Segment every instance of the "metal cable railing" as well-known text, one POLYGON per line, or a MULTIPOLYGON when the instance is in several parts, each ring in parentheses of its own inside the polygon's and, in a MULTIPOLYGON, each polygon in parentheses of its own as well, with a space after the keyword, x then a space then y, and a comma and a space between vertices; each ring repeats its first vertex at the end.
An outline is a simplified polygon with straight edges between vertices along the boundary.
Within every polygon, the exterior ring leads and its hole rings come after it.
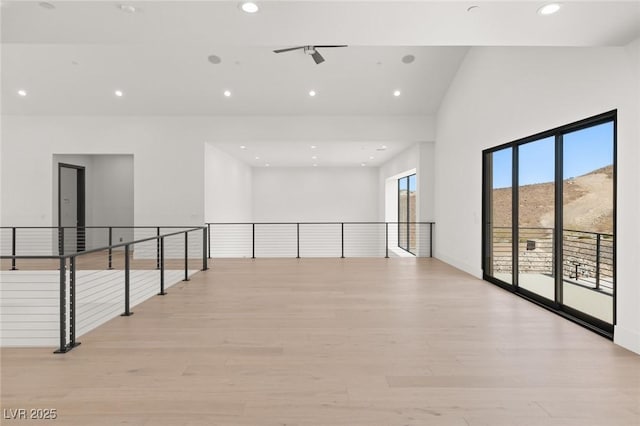
MULTIPOLYGON (((181 280, 188 281, 191 273, 208 268, 206 227, 127 227, 134 239, 100 247, 74 246, 75 251, 66 251, 63 243, 51 249, 49 243, 61 242, 60 234, 69 235, 70 227, 62 231, 57 228, 2 228, 1 250, 10 249, 12 254, 1 253, 0 258, 4 261, 11 260, 11 271, 3 272, 0 299, 2 310, 2 339, 35 346, 47 345, 58 335, 59 347, 56 353, 64 353, 79 345, 78 337, 117 315, 128 316, 132 314, 132 307, 156 294, 165 295, 167 287, 181 280), (53 234, 52 239, 44 244, 33 239, 32 235, 38 232, 45 238, 53 234), (23 234, 31 236, 21 243, 20 238, 23 234), (5 241, 7 232, 11 235, 9 244, 5 241), (197 248, 198 258, 194 259, 197 248)), ((116 227, 92 227, 107 232, 111 242, 116 227)), ((84 229, 74 229, 74 236, 84 233, 84 229)))
POLYGON ((266 222, 227 223, 210 222, 206 224, 208 233, 208 257, 243 257, 247 258, 270 257, 290 257, 294 258, 311 257, 380 257, 401 256, 433 257, 433 236, 434 222, 266 222), (409 224, 411 237, 410 251, 401 248, 402 236, 399 232, 399 224, 409 224))
MULTIPOLYGON (((614 248, 615 240, 612 234, 563 229, 562 236, 562 276, 565 281, 611 294, 614 287, 614 248)), ((542 228, 520 227, 519 231, 518 248, 518 273, 535 273, 549 275, 553 275, 556 267, 554 259, 554 228, 542 228)), ((511 273, 513 269, 511 227, 494 227, 492 241, 493 271, 499 273, 511 273)))

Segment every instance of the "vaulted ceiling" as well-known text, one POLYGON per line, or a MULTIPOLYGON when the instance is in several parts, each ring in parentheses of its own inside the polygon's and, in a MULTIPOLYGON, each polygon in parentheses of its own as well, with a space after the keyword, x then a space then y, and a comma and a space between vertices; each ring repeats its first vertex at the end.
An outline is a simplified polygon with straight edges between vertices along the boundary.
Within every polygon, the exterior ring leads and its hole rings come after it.
POLYGON ((2 1, 1 15, 2 61, 2 114, 34 115, 368 115, 435 115, 446 91, 470 46, 622 46, 640 35, 640 1, 564 1, 559 12, 546 17, 537 13, 544 1, 260 1, 258 14, 243 13, 237 1, 52 1, 2 1), (320 50, 326 61, 318 65, 303 50, 274 54, 273 49, 312 44, 345 45, 349 47, 320 50))

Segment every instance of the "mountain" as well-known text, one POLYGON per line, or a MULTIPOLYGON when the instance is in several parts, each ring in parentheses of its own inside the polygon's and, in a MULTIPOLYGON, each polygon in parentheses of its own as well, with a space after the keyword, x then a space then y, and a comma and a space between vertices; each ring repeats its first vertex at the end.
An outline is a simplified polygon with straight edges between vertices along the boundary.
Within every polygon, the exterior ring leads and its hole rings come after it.
MULTIPOLYGON (((609 165, 580 176, 564 180, 563 184, 564 224, 565 229, 607 233, 613 233, 613 166, 609 165)), ((554 184, 550 182, 521 186, 519 190, 519 211, 521 227, 537 227, 552 228, 554 223, 554 184)), ((512 192, 511 188, 500 188, 493 191, 494 216, 493 221, 496 227, 511 226, 511 202, 512 192)))

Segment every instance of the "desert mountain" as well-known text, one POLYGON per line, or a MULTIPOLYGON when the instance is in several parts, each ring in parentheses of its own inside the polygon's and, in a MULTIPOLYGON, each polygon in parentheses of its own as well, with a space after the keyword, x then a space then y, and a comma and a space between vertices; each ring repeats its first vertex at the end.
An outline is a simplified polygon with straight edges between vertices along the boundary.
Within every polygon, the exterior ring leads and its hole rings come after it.
MULTIPOLYGON (((613 166, 609 165, 578 177, 566 179, 563 183, 564 229, 609 233, 613 233, 613 166)), ((552 228, 554 221, 554 186, 552 182, 521 186, 519 190, 519 223, 521 227, 535 227, 552 228)), ((511 202, 512 192, 511 188, 500 188, 493 191, 494 214, 493 221, 496 227, 511 226, 511 202)))

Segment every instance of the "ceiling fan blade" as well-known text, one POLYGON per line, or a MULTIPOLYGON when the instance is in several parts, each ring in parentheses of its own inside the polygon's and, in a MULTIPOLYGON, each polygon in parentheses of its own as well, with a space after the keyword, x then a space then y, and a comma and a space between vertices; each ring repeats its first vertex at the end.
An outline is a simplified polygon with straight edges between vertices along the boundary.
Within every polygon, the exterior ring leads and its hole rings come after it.
POLYGON ((272 52, 277 53, 281 53, 295 50, 302 49, 305 47, 303 46, 298 46, 300 47, 296 47, 281 49, 275 50, 272 52))
POLYGON ((315 48, 335 48, 344 47, 348 47, 348 45, 314 45, 315 48))
POLYGON ((320 53, 317 50, 312 54, 311 55, 314 60, 316 64, 319 64, 325 61, 325 60, 320 53))

